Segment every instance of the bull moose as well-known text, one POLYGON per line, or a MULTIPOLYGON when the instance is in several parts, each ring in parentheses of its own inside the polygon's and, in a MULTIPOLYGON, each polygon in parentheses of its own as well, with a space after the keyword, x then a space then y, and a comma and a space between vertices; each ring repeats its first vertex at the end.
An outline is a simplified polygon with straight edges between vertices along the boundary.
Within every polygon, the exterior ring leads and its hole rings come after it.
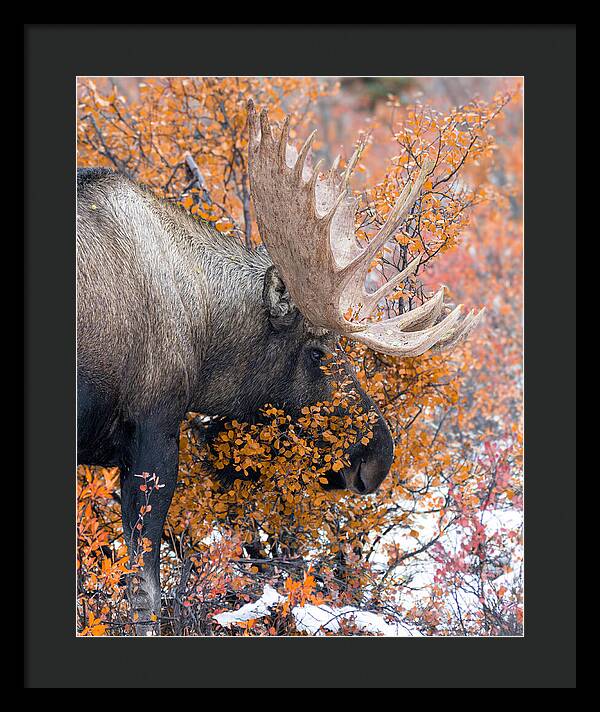
MULTIPOLYGON (((252 419, 266 402, 296 413, 304 406, 326 400, 331 393, 331 378, 320 366, 342 335, 391 356, 417 356, 432 348, 445 349, 464 339, 481 318, 481 313, 462 316, 460 306, 452 309, 444 303, 443 289, 419 307, 387 320, 367 321, 381 300, 417 269, 420 257, 413 259, 402 272, 370 294, 364 282, 376 253, 398 230, 418 196, 432 165, 424 161, 414 182, 406 186, 380 230, 365 247, 355 239, 355 202, 348 183, 359 154, 355 153, 342 174, 337 159, 329 171, 320 173, 320 162, 311 170, 307 158, 315 131, 298 152, 289 143, 289 115, 280 130, 272 126, 264 109, 258 117, 251 101, 248 106, 250 188, 260 235, 266 248, 249 249, 234 237, 220 234, 208 223, 194 218, 182 208, 160 199, 128 177, 104 168, 78 169, 77 179, 77 305, 78 463, 120 467, 122 517, 126 541, 131 541, 143 498, 136 475, 149 472, 158 476, 162 486, 144 523, 144 535, 153 544, 135 585, 130 587, 130 602, 139 624, 136 632, 152 633, 160 608, 159 544, 178 475, 178 441, 180 424, 189 410, 239 420, 252 419)), ((383 417, 347 367, 364 407, 378 414, 368 446, 358 442, 349 453, 350 466, 331 476, 330 485, 365 495, 378 489, 393 461, 393 440, 383 417)))

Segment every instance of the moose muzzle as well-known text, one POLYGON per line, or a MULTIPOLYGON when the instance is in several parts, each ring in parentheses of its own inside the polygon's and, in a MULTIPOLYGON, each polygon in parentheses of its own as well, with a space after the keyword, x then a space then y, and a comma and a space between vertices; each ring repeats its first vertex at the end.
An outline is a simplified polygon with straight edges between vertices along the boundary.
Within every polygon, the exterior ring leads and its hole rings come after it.
POLYGON ((373 436, 368 446, 357 447, 350 452, 350 467, 343 470, 341 474, 344 480, 345 488, 360 495, 365 495, 376 491, 387 475, 392 465, 394 453, 394 443, 388 427, 383 417, 379 417, 373 429, 373 436))

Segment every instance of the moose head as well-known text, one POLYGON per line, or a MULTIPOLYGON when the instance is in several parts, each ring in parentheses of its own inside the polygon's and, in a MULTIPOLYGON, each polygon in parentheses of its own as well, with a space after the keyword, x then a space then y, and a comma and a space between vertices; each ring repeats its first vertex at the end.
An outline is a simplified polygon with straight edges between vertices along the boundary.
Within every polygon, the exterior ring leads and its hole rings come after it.
MULTIPOLYGON (((264 349, 270 356, 264 389, 258 386, 262 377, 255 371, 249 375, 254 384, 248 390, 258 389, 265 401, 278 402, 293 411, 309 403, 326 400, 331 392, 331 380, 318 369, 323 359, 331 355, 340 336, 362 343, 378 352, 399 357, 418 356, 429 350, 448 350, 468 336, 484 314, 472 311, 463 317, 461 305, 451 308, 444 302, 444 288, 420 306, 398 316, 377 321, 369 321, 378 305, 418 268, 421 256, 414 257, 402 271, 370 294, 364 287, 376 252, 399 230, 434 166, 426 160, 413 183, 405 187, 383 225, 367 245, 361 246, 355 236, 356 202, 348 183, 360 156, 358 148, 342 174, 339 170, 339 155, 325 174, 320 172, 321 160, 311 170, 308 159, 316 131, 306 140, 299 152, 289 142, 289 114, 280 130, 271 125, 265 109, 257 116, 252 100, 248 104, 250 186, 259 230, 271 264, 264 273, 262 299, 268 325, 264 349)), ((362 495, 374 492, 384 479, 393 461, 393 443, 387 424, 369 396, 361 388, 349 364, 343 365, 364 408, 377 414, 373 437, 367 446, 359 444, 349 453, 350 467, 338 474, 329 476, 330 486, 347 488, 362 495)))

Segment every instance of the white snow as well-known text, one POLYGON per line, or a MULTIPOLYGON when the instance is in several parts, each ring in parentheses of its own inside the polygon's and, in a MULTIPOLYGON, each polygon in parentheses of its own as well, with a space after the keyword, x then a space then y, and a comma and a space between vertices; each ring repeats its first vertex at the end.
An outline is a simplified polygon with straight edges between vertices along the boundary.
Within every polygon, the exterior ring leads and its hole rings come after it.
POLYGON ((242 622, 263 617, 270 614, 272 606, 287 599, 277 593, 272 587, 265 585, 262 596, 256 602, 246 604, 234 611, 230 611, 219 614, 213 616, 218 623, 223 626, 228 626, 235 623, 242 622))
POLYGON ((319 606, 308 604, 303 607, 295 607, 292 611, 296 624, 297 629, 301 632, 306 632, 316 635, 322 635, 324 629, 335 633, 340 631, 340 621, 344 620, 353 623, 358 628, 367 632, 375 633, 386 636, 403 637, 416 637, 421 635, 418 631, 410 629, 399 624, 388 624, 381 615, 367 611, 363 611, 351 606, 337 608, 324 604, 319 606))
MULTIPOLYGON (((340 622, 344 620, 351 622, 359 629, 368 632, 386 636, 403 637, 417 637, 421 635, 418 631, 403 625, 387 623, 382 616, 373 612, 363 611, 351 606, 346 606, 337 608, 326 604, 317 605, 309 604, 303 606, 295 606, 291 612, 299 632, 304 632, 314 635, 324 635, 324 631, 336 633, 340 632, 340 622)), ((263 617, 269 615, 273 607, 283 602, 288 598, 277 593, 272 587, 265 585, 262 596, 256 602, 246 604, 234 611, 230 611, 214 615, 215 620, 222 626, 229 626, 233 624, 263 617)))

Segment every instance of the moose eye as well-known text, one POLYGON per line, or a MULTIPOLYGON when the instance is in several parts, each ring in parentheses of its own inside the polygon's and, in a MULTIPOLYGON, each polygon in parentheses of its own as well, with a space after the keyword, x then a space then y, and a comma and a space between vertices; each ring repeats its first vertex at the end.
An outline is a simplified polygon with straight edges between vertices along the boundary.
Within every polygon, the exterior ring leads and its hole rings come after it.
POLYGON ((309 355, 312 362, 319 366, 325 357, 325 353, 321 350, 316 348, 310 348, 309 355))

